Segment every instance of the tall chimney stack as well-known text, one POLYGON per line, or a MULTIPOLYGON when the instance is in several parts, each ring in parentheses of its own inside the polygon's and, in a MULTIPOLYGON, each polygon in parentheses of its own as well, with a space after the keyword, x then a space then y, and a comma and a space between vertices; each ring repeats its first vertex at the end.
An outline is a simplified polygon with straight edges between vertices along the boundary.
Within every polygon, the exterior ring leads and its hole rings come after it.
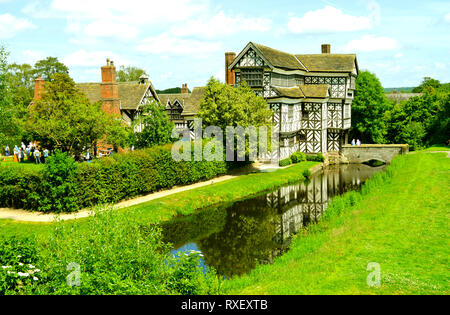
POLYGON ((120 108, 120 102, 119 98, 118 85, 116 81, 116 69, 114 65, 114 62, 107 59, 107 65, 102 67, 101 66, 101 70, 102 82, 100 86, 100 95, 103 102, 102 110, 108 113, 119 116, 121 115, 120 108))
POLYGON ((183 84, 182 83, 181 94, 187 94, 189 93, 189 89, 188 88, 187 83, 183 84))
POLYGON ((236 81, 235 76, 235 72, 228 69, 229 67, 233 62, 236 57, 236 53, 232 52, 226 52, 225 55, 225 82, 230 85, 234 85, 236 81))
POLYGON ((322 47, 322 54, 330 54, 331 52, 331 45, 329 44, 323 44, 322 47))
POLYGON ((38 100, 42 98, 44 90, 45 82, 40 76, 36 79, 35 80, 34 98, 34 100, 38 100))

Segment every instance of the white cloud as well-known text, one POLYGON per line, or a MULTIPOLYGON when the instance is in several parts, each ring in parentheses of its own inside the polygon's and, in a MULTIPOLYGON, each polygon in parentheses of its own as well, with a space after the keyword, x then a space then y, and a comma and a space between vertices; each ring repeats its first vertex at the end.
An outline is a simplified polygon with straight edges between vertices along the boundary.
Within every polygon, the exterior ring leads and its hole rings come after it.
POLYGON ((25 30, 30 29, 36 28, 36 26, 32 24, 28 19, 18 18, 8 13, 0 15, 0 38, 12 38, 18 33, 25 30))
POLYGON ((221 43, 217 42, 206 42, 195 40, 178 38, 169 34, 166 32, 154 37, 149 37, 144 40, 135 48, 139 51, 156 54, 164 54, 164 53, 185 55, 186 54, 206 54, 210 52, 219 51, 221 48, 221 43))
POLYGON ((222 10, 216 14, 212 16, 209 15, 190 20, 183 24, 178 25, 172 28, 171 32, 177 36, 196 36, 210 38, 222 36, 229 36, 239 32, 248 31, 263 32, 271 30, 272 22, 270 19, 245 17, 241 16, 232 16, 226 15, 222 10))
POLYGON ((91 51, 89 52, 83 49, 81 49, 63 58, 61 61, 69 67, 89 67, 94 66, 98 67, 100 65, 106 64, 106 59, 108 58, 112 60, 117 65, 129 65, 130 63, 129 61, 110 51, 91 51))
POLYGON ((45 53, 41 51, 29 50, 24 50, 22 53, 24 63, 33 64, 40 60, 45 59, 46 55, 45 53))
POLYGON ((400 46, 396 39, 381 36, 379 37, 372 35, 364 35, 359 39, 351 40, 344 48, 340 49, 340 51, 349 53, 354 52, 363 52, 382 51, 393 50, 399 48, 400 46))
POLYGON ((450 23, 450 12, 448 13, 444 16, 444 20, 449 23, 450 23))
POLYGON ((437 69, 445 70, 447 67, 445 63, 435 62, 434 64, 437 69))
POLYGON ((370 6, 371 12, 368 16, 354 16, 343 13, 340 9, 327 5, 325 8, 314 11, 309 11, 302 17, 291 17, 288 24, 289 30, 294 33, 316 33, 343 32, 363 30, 371 29, 373 25, 379 22, 379 7, 375 2, 371 2, 370 6))
POLYGON ((398 59, 398 58, 402 58, 404 56, 403 53, 397 53, 394 57, 398 59))

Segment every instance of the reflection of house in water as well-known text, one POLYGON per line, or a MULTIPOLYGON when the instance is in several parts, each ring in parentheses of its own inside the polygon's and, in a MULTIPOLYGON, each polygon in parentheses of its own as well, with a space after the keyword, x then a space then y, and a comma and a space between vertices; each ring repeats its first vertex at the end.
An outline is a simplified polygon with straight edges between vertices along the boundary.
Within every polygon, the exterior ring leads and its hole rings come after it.
MULTIPOLYGON (((373 175, 374 168, 364 165, 353 165, 330 167, 323 173, 312 176, 311 181, 283 187, 266 195, 267 203, 268 207, 277 209, 280 216, 280 221, 275 238, 276 243, 287 245, 291 235, 297 233, 300 229, 318 221, 320 217, 326 210, 329 201, 334 197, 341 194, 346 191, 356 189, 367 179, 373 175)), ((381 171, 384 167, 379 168, 381 171)))

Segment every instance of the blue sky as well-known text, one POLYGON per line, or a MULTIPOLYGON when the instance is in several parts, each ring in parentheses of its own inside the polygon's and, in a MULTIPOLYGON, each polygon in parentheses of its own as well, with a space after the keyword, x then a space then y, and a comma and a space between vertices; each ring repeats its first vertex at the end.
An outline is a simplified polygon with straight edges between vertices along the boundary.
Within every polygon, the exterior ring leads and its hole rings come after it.
POLYGON ((10 62, 31 63, 49 56, 56 56, 69 67, 71 76, 78 82, 100 82, 100 67, 106 63, 106 57, 114 60, 116 65, 132 65, 146 69, 157 90, 187 84, 190 88, 204 85, 211 75, 224 81, 224 52, 229 51, 239 52, 248 42, 252 41, 292 53, 320 53, 320 44, 329 42, 334 53, 357 53, 360 68, 375 72, 385 87, 417 86, 425 76, 431 76, 443 82, 450 82, 450 1, 407 1, 357 0, 353 1, 319 0, 314 1, 290 0, 267 1, 241 0, 216 1, 208 0, 74 0, 0 0, 0 43, 10 51, 10 62))

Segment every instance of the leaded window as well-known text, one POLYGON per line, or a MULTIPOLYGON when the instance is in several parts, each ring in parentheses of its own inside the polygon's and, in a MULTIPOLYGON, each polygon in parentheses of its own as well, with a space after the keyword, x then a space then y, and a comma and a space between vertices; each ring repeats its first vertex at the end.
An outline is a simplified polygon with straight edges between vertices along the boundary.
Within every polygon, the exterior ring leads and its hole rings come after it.
POLYGON ((305 77, 305 84, 327 84, 331 86, 331 95, 329 95, 333 98, 345 98, 346 86, 346 80, 348 80, 344 77, 305 77))
POLYGON ((263 69, 260 69, 256 68, 254 69, 241 69, 240 80, 242 81, 246 81, 249 86, 252 87, 262 87, 263 85, 263 69))

